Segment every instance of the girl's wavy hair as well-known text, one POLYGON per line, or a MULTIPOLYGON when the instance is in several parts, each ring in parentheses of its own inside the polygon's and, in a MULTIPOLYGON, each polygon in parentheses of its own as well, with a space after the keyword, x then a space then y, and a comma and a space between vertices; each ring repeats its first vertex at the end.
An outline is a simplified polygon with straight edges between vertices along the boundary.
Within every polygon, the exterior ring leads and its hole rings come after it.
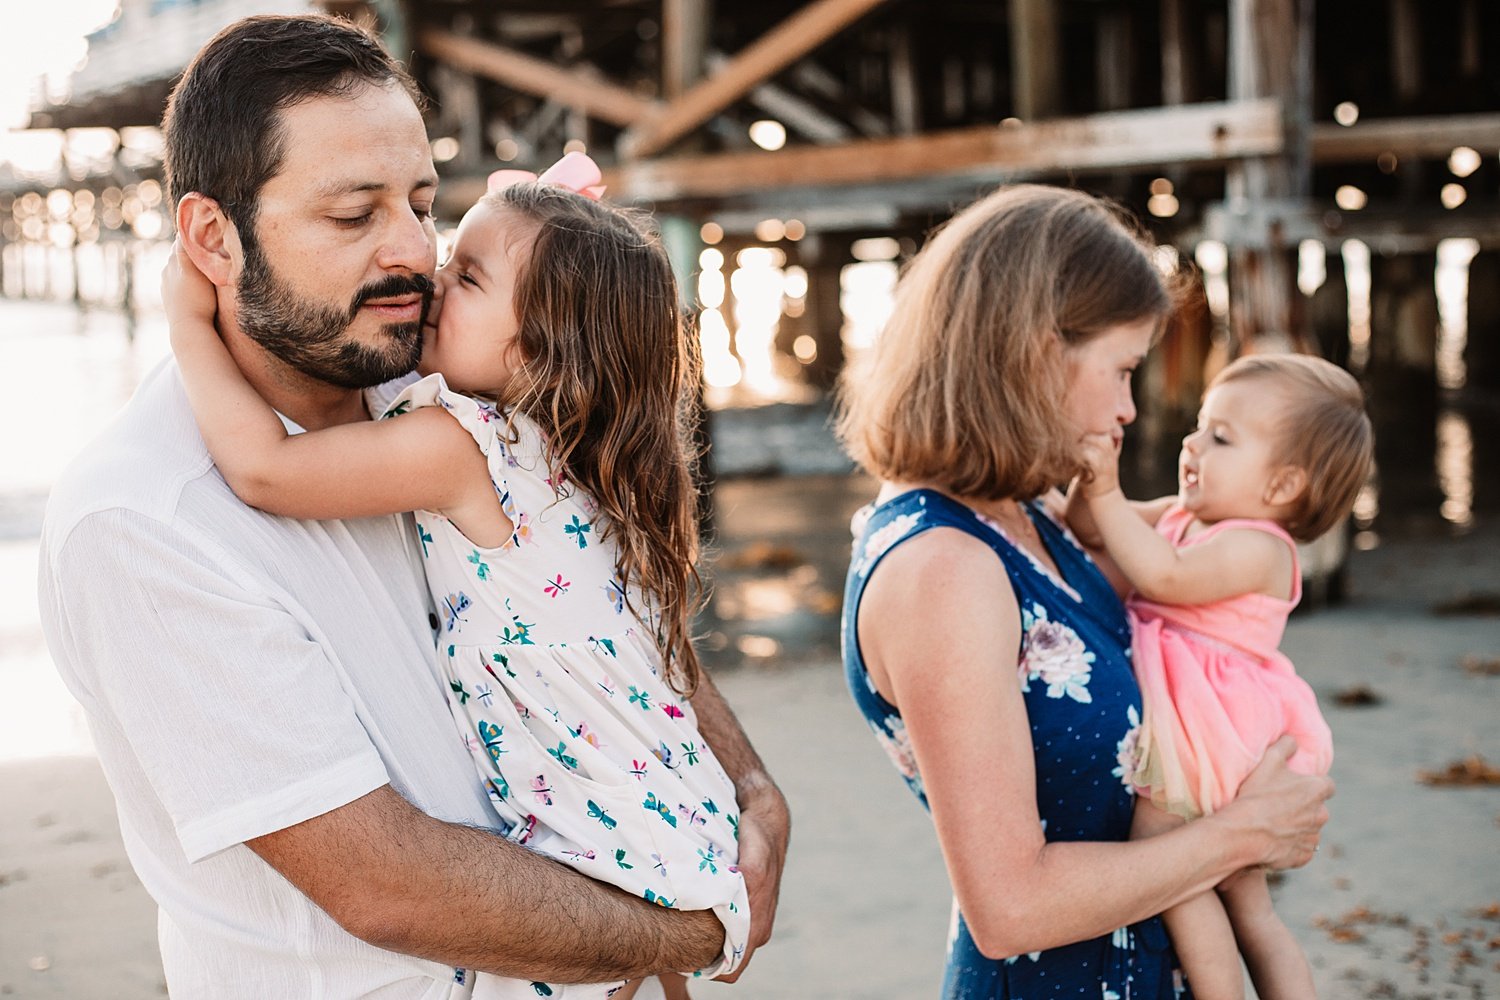
POLYGON ((701 667, 691 641, 692 623, 705 597, 696 565, 699 543, 692 434, 697 418, 698 344, 686 327, 669 258, 647 215, 600 203, 548 183, 516 184, 487 194, 482 201, 504 214, 508 223, 531 238, 529 257, 521 262, 514 293, 521 363, 496 400, 546 427, 549 463, 596 502, 603 518, 600 537, 616 544, 619 579, 638 590, 646 607, 630 609, 654 631, 670 686, 688 696, 698 688, 701 667))

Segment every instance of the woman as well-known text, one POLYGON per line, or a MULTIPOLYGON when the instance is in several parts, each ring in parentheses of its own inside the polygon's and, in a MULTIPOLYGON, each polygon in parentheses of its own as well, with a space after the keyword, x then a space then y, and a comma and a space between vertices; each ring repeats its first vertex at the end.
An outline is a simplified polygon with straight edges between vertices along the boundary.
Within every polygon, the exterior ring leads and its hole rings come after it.
POLYGON ((878 345, 846 376, 839 432, 852 455, 884 485, 860 522, 845 596, 844 661, 854 697, 912 789, 931 812, 959 908, 943 992, 946 997, 1171 996, 1183 986, 1158 913, 1247 867, 1304 865, 1315 850, 1332 782, 1286 771, 1291 741, 1278 743, 1228 807, 1205 820, 1152 839, 1127 843, 1135 795, 1123 781, 1139 723, 1140 695, 1130 668, 1128 626, 1119 599, 1091 560, 1054 517, 1055 486, 1081 472, 1080 442, 1086 434, 1118 434, 1135 417, 1129 382, 1173 304, 1147 245, 1101 202, 1081 193, 1035 185, 1000 190, 955 217, 916 257, 898 289, 896 309, 878 345))

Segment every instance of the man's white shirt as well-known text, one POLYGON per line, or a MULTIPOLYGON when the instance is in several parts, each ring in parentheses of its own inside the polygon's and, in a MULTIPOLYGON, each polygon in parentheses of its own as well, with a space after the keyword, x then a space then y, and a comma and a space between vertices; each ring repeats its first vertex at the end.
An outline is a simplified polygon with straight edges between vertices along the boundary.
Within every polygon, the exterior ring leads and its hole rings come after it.
POLYGON ((419 552, 405 515, 344 521, 300 521, 267 515, 242 504, 221 479, 198 433, 174 363, 167 361, 150 374, 126 408, 70 467, 50 495, 41 548, 40 600, 44 629, 59 672, 87 712, 99 757, 116 798, 125 847, 140 878, 160 907, 159 933, 167 983, 174 998, 372 997, 429 1000, 466 995, 452 968, 376 948, 354 938, 245 846, 243 842, 331 811, 387 783, 423 811, 444 820, 491 827, 496 820, 452 722, 434 662, 434 641, 419 552))

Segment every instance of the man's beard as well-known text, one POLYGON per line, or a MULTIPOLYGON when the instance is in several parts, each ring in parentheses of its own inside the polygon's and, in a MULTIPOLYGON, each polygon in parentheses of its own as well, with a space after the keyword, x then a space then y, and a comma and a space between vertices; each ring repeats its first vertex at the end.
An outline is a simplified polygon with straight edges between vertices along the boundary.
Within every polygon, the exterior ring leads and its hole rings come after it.
POLYGON ((238 286, 238 321, 243 332, 259 345, 298 372, 345 389, 362 389, 382 383, 415 369, 423 348, 422 328, 433 297, 434 281, 424 274, 392 275, 359 289, 346 310, 299 298, 289 285, 272 270, 257 241, 244 241, 244 265, 238 286), (421 293, 422 305, 418 320, 384 325, 385 343, 374 346, 364 345, 346 336, 362 305, 369 300, 421 293))

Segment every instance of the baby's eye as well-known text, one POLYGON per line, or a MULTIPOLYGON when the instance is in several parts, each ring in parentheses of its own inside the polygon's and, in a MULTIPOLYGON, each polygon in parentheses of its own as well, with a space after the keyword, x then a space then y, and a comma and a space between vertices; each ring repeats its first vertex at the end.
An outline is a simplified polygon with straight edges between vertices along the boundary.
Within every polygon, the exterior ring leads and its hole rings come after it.
POLYGON ((1215 431, 1212 436, 1212 439, 1215 444, 1226 445, 1230 442, 1224 437, 1222 433, 1215 431))
POLYGON ((477 282, 469 273, 461 273, 459 276, 460 281, 475 287, 479 287, 477 282))

